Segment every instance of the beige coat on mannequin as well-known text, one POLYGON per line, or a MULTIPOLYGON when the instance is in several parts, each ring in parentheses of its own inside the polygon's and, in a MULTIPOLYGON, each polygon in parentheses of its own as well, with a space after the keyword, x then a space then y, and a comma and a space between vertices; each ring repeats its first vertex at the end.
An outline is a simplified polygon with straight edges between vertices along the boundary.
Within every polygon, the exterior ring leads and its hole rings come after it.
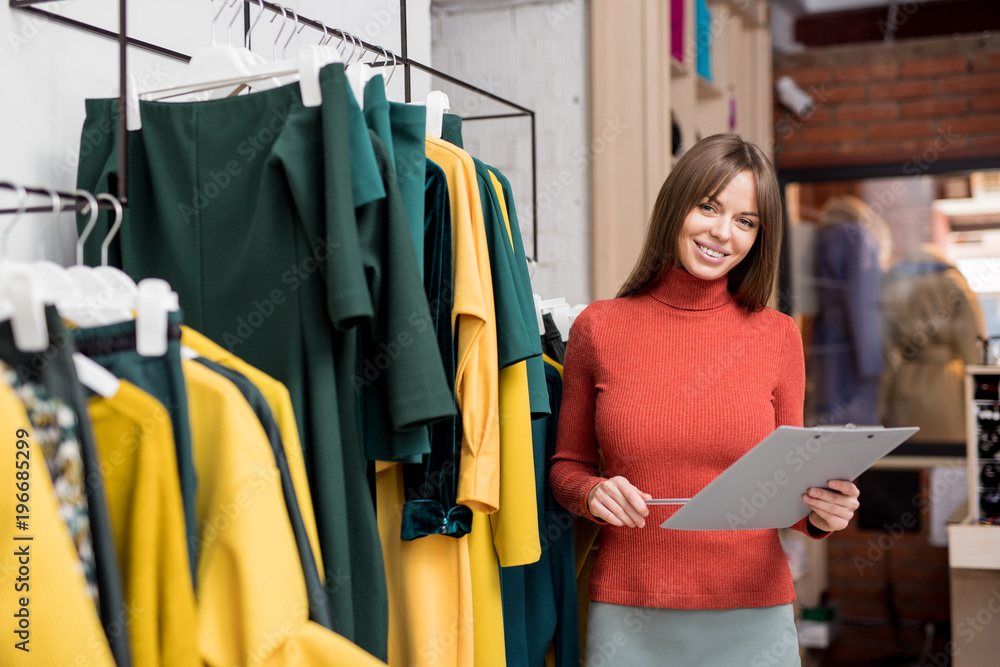
POLYGON ((884 425, 889 426, 919 426, 921 430, 912 441, 942 443, 965 443, 964 365, 982 363, 976 335, 983 335, 983 320, 977 298, 960 272, 933 245, 924 245, 910 252, 889 271, 883 283, 883 307, 885 346, 889 357, 882 381, 884 425))

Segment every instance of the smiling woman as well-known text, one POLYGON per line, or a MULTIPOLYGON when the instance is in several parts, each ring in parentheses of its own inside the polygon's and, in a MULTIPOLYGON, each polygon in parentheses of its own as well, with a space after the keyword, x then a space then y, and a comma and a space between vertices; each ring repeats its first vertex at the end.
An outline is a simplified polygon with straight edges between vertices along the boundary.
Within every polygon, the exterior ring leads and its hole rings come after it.
MULTIPOLYGON (((677 506, 650 503, 653 498, 691 498, 779 425, 802 426, 805 373, 800 332, 791 317, 765 307, 774 283, 781 240, 781 200, 772 166, 759 148, 734 134, 710 136, 687 151, 659 190, 640 258, 617 298, 593 303, 575 319, 567 348, 556 451, 550 472, 553 494, 567 509, 603 525, 600 547, 589 585, 591 603, 587 633, 587 664, 644 665, 756 664, 761 654, 775 657, 767 665, 798 665, 797 646, 782 642, 795 635, 791 606, 795 593, 776 530, 691 531, 659 529, 677 506)), ((830 480, 827 489, 811 488, 803 498, 813 512, 791 527, 815 538, 846 527, 858 505, 858 490, 850 481, 830 480)))
POLYGON ((655 203, 641 253, 636 265, 618 293, 618 297, 640 292, 661 274, 665 266, 683 266, 688 272, 705 270, 703 279, 728 275, 728 289, 740 304, 752 309, 762 308, 770 298, 781 242, 781 203, 779 189, 770 163, 759 147, 733 134, 718 134, 700 141, 681 158, 661 188, 655 203), (698 243, 710 252, 699 250, 698 243))

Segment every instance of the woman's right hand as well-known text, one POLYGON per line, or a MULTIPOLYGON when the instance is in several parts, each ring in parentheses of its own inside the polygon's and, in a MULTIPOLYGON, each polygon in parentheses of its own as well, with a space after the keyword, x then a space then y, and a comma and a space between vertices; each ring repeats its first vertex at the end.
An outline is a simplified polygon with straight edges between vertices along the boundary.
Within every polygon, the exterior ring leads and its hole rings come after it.
POLYGON ((653 497, 649 494, 641 492, 624 477, 618 476, 602 481, 589 492, 587 502, 588 507, 593 516, 616 526, 638 527, 642 528, 645 524, 644 518, 648 515, 649 511, 644 501, 653 497))

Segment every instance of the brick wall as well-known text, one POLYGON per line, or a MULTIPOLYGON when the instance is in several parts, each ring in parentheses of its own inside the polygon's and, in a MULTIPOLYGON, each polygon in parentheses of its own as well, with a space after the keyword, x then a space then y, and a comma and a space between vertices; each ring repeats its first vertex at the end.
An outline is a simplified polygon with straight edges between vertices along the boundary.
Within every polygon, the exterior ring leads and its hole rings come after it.
POLYGON ((923 625, 928 622, 936 623, 936 638, 932 652, 942 651, 948 638, 949 605, 948 548, 929 546, 928 482, 926 473, 921 473, 922 502, 881 530, 860 530, 857 519, 846 529, 830 536, 827 540, 829 600, 838 606, 843 621, 836 639, 827 654, 829 667, 864 667, 888 664, 892 656, 907 655, 914 657, 920 653, 924 643, 923 625), (914 526, 913 518, 920 514, 921 531, 903 532, 902 525, 914 526), (894 631, 891 623, 890 598, 898 619, 898 630, 894 631))
POLYGON ((807 119, 783 118, 783 109, 775 102, 775 140, 779 167, 784 169, 863 164, 911 164, 909 175, 923 173, 928 162, 978 157, 1000 157, 1000 34, 987 34, 820 48, 774 57, 774 79, 788 74, 817 101, 814 111, 807 119))

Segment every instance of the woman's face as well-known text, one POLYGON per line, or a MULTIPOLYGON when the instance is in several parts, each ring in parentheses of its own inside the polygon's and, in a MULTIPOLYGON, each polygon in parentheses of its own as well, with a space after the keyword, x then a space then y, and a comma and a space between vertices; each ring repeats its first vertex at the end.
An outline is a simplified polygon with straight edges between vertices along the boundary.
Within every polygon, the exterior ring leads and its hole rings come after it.
POLYGON ((746 257, 754 243, 759 231, 760 221, 757 209, 756 189, 752 172, 745 171, 737 174, 715 199, 706 198, 691 210, 684 222, 678 241, 678 258, 681 264, 690 274, 705 280, 712 280, 723 277, 746 257))

